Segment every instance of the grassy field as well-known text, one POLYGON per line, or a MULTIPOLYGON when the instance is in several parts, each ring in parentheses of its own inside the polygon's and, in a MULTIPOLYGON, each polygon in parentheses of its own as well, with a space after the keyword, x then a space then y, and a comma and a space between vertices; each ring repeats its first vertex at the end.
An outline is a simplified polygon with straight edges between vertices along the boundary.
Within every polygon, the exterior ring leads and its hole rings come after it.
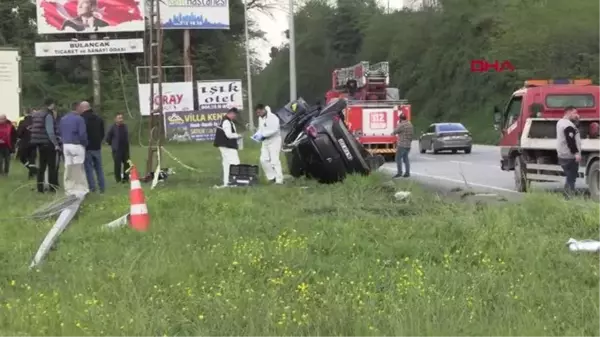
MULTIPOLYGON (((392 187, 384 176, 353 177, 342 184, 324 186, 301 180, 281 186, 213 190, 221 177, 217 151, 212 146, 188 145, 166 147, 186 164, 201 169, 203 173, 187 171, 166 158, 165 163, 178 171, 167 183, 152 191, 145 189, 152 220, 150 232, 140 234, 128 228, 105 230, 102 225, 128 212, 128 186, 115 186, 107 168, 108 193, 90 196, 45 263, 37 270, 26 269, 37 247, 55 220, 35 222, 23 218, 53 197, 36 195, 29 187, 18 189, 25 181, 25 172, 16 166, 10 177, 0 182, 2 207, 0 244, 0 335, 513 335, 599 335, 599 274, 598 254, 573 254, 563 245, 569 237, 598 239, 599 209, 595 204, 568 202, 552 195, 531 195, 521 203, 496 206, 458 204, 433 195, 403 181, 392 187), (399 188, 414 192, 408 202, 395 201, 392 194, 399 188)), ((243 150, 243 162, 257 163, 257 149, 243 150)), ((144 149, 135 149, 134 161, 143 167, 144 149)), ((106 154, 106 168, 112 166, 106 154)))

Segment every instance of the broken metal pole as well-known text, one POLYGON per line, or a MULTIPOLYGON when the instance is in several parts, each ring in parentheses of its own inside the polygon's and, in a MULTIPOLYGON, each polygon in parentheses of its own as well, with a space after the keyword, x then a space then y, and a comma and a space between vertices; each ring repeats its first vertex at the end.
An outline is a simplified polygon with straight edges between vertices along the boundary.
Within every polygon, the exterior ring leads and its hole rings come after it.
POLYGON ((74 203, 66 207, 60 214, 54 226, 50 230, 44 239, 33 259, 29 267, 31 269, 39 265, 49 252, 52 247, 56 242, 59 237, 74 217, 79 209, 83 200, 84 200, 84 196, 80 197, 74 203))

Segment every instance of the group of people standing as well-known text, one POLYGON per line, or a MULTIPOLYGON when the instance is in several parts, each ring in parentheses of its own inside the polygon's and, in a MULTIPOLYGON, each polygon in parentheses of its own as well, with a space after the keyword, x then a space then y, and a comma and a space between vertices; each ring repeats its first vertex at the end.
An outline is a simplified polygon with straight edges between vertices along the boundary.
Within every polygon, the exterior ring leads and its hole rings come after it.
POLYGON ((115 167, 115 178, 117 182, 123 182, 128 180, 126 172, 128 168, 129 150, 129 139, 127 127, 124 123, 122 113, 116 116, 115 123, 105 136, 104 120, 94 112, 89 102, 85 101, 74 103, 70 112, 59 118, 56 109, 56 102, 52 99, 47 99, 42 109, 32 111, 21 119, 16 130, 9 121, 11 129, 3 123, 4 116, 0 116, 0 154, 2 174, 8 174, 10 154, 14 153, 15 145, 18 139, 17 157, 29 171, 29 178, 37 177, 37 192, 56 192, 59 186, 58 176, 60 159, 64 159, 64 187, 67 194, 85 194, 91 191, 104 192, 106 188, 103 169, 101 150, 103 141, 111 145, 115 167), (45 189, 46 175, 49 188, 45 189))
MULTIPOLYGON (((280 159, 280 155, 282 143, 279 118, 271 112, 269 107, 259 103, 254 109, 259 118, 258 123, 258 131, 251 137, 256 141, 262 143, 260 155, 260 162, 264 172, 268 181, 275 184, 283 184, 283 173, 280 159)), ((216 132, 214 142, 214 146, 218 148, 221 154, 223 171, 223 187, 229 186, 229 174, 231 165, 239 165, 240 163, 238 152, 239 146, 239 141, 243 136, 237 132, 237 129, 234 123, 239 113, 238 109, 232 107, 224 116, 216 132)))
MULTIPOLYGON (((260 155, 260 162, 268 181, 275 184, 283 184, 283 173, 280 158, 282 143, 279 118, 271 112, 269 107, 259 103, 254 109, 259 118, 257 131, 251 138, 262 143, 260 155)), ((235 108, 231 108, 226 114, 216 132, 214 146, 219 148, 221 154, 223 170, 223 186, 227 186, 229 182, 230 165, 240 165, 238 153, 238 144, 243 135, 238 134, 234 122, 240 112, 235 108)), ((412 123, 407 119, 406 115, 401 114, 399 123, 392 134, 398 136, 398 149, 396 155, 397 173, 393 178, 410 177, 410 169, 409 154, 414 132, 412 123), (402 164, 404 164, 404 173, 402 164)))

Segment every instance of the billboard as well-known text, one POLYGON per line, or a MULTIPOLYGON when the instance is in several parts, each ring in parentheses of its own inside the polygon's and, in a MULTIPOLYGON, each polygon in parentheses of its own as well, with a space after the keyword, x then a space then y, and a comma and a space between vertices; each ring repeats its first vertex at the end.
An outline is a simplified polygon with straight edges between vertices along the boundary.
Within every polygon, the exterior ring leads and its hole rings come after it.
POLYGON ((179 111, 165 112, 166 134, 169 141, 185 142, 190 141, 211 141, 215 139, 216 129, 219 126, 226 111, 222 109, 210 109, 212 110, 192 111, 179 111))
POLYGON ((20 116, 21 108, 20 67, 20 58, 19 51, 11 49, 0 49, 0 91, 2 94, 2 114, 5 114, 10 121, 16 122, 20 116))
POLYGON ((36 0, 37 6, 37 22, 38 34, 88 33, 124 32, 135 31, 144 31, 144 0, 36 0))
POLYGON ((161 17, 161 27, 164 29, 229 29, 230 25, 229 8, 229 0, 162 0, 160 5, 161 17))
POLYGON ((51 42, 35 42, 35 55, 38 57, 50 57, 65 56, 88 55, 113 54, 138 53, 144 53, 143 39, 119 39, 115 40, 99 40, 79 41, 75 42, 71 41, 51 42))
MULTIPOLYGON (((158 94, 158 84, 154 83, 154 97, 152 98, 154 109, 158 108, 162 100, 164 114, 165 113, 173 111, 191 111, 194 109, 193 86, 193 82, 172 82, 170 83, 162 83, 162 99, 158 94)), ((140 112, 142 116, 149 116, 150 114, 149 108, 150 102, 150 84, 142 84, 138 84, 138 89, 140 112)))
POLYGON ((197 89, 198 107, 200 110, 209 109, 228 109, 234 107, 239 109, 243 109, 243 99, 242 80, 212 80, 208 81, 197 81, 197 89))

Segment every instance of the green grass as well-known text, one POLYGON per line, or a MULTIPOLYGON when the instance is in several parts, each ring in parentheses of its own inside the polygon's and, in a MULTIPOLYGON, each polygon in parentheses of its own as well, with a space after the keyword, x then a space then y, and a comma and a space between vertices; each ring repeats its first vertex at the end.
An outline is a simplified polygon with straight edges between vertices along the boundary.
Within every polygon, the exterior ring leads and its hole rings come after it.
MULTIPOLYGON (((497 206, 458 204, 438 197, 415 186, 390 186, 382 176, 352 177, 342 184, 325 186, 299 180, 288 185, 216 190, 208 188, 220 180, 218 153, 211 145, 169 146, 170 151, 187 164, 203 170, 202 174, 187 171, 165 158, 165 166, 175 167, 178 173, 154 191, 145 188, 152 220, 150 232, 139 233, 127 228, 104 230, 102 225, 126 213, 128 205, 128 187, 111 185, 106 195, 91 195, 40 269, 28 272, 27 265, 54 220, 37 222, 21 219, 49 200, 50 196, 38 196, 28 188, 12 193, 23 181, 25 173, 15 167, 10 179, 0 182, 3 209, 0 242, 0 335, 490 335, 599 335, 599 267, 597 254, 574 254, 563 245, 569 237, 598 239, 599 210, 596 204, 567 202, 551 195, 531 195, 520 203, 497 206), (414 193, 408 203, 393 200, 394 189, 409 189, 414 193)), ((257 149, 243 150, 243 162, 257 162, 257 149)), ((136 148, 134 160, 142 167, 145 150, 136 148)))

